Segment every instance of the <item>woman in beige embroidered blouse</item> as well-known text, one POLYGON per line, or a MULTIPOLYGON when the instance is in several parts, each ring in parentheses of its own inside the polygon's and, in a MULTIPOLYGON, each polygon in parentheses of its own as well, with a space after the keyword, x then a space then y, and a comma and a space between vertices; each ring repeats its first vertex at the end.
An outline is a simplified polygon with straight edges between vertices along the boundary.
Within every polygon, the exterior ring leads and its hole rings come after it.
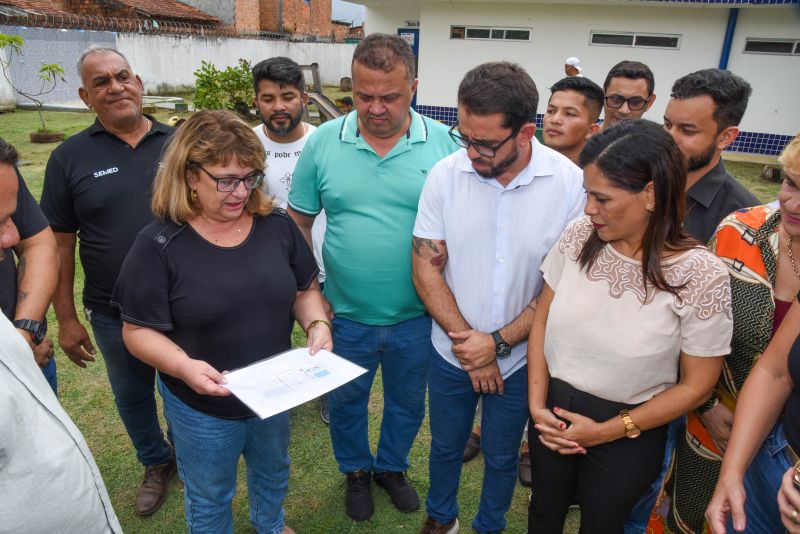
POLYGON ((732 328, 729 281, 724 263, 680 230, 684 214, 685 163, 672 138, 655 122, 629 120, 590 139, 581 155, 587 199, 585 215, 567 228, 541 267, 545 280, 529 342, 529 404, 535 426, 531 431, 533 496, 529 517, 529 533, 561 533, 567 510, 576 494, 581 508, 581 532, 621 533, 629 511, 657 477, 663 460, 667 423, 707 400, 718 378, 723 356, 728 353, 732 328))

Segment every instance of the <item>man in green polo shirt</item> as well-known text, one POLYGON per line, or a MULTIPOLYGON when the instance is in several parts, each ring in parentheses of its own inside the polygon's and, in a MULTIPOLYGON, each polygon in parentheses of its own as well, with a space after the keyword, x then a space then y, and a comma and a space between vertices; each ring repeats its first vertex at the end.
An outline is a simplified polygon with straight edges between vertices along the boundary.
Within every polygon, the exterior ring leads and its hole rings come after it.
POLYGON ((409 109, 417 84, 413 51, 403 39, 395 35, 371 34, 357 46, 351 63, 355 111, 322 125, 309 139, 295 168, 287 209, 311 243, 310 232, 314 218, 323 208, 329 218, 322 255, 327 269, 325 292, 333 311, 334 351, 365 369, 369 372, 329 394, 330 425, 333 447, 341 472, 347 475, 346 512, 354 520, 367 520, 372 514, 371 478, 388 492, 394 505, 404 513, 419 509, 419 497, 404 475, 408 467, 408 453, 424 417, 427 375, 431 352, 431 321, 414 289, 411 278, 411 239, 420 193, 429 169, 438 161, 456 150, 446 127, 409 109), (377 366, 382 368, 384 409, 377 455, 373 455, 369 445, 367 404, 377 366))

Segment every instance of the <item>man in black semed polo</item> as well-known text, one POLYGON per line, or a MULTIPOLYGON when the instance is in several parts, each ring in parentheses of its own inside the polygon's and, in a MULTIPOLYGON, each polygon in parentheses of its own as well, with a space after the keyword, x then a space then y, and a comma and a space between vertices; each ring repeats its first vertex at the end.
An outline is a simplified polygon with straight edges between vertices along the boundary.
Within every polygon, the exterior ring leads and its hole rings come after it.
POLYGON ((150 207, 151 187, 163 146, 174 130, 142 114, 143 84, 120 52, 107 48, 89 48, 81 57, 78 67, 82 82, 79 94, 86 105, 97 113, 96 123, 67 140, 54 150, 47 164, 41 206, 55 233, 61 267, 53 303, 59 326, 59 343, 69 358, 81 367, 94 360, 95 350, 86 329, 78 318, 73 296, 75 251, 78 233, 80 237, 80 257, 85 276, 83 299, 85 314, 104 358, 118 411, 136 450, 138 460, 145 466, 144 480, 137 489, 135 509, 138 515, 152 514, 163 504, 168 482, 175 473, 174 453, 164 438, 158 419, 154 389, 155 370, 132 356, 123 345, 119 312, 109 307, 110 296, 122 263, 139 230, 153 219, 150 207))

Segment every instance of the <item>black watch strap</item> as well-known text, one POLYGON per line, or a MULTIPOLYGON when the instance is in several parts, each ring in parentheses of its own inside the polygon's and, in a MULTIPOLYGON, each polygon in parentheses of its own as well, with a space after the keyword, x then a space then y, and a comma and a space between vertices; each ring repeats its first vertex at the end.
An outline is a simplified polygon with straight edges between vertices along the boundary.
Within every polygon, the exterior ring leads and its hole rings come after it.
POLYGON ((31 338, 34 344, 38 345, 44 340, 46 333, 46 323, 44 323, 30 319, 20 319, 13 322, 13 327, 27 331, 31 334, 31 338))
POLYGON ((505 341, 502 337, 498 329, 495 331, 491 332, 490 336, 491 335, 495 343, 495 344, 506 343, 505 341))
POLYGON ((510 344, 504 340, 498 330, 491 333, 491 335, 495 343, 495 347, 496 357, 499 359, 505 358, 511 354, 512 348, 510 344))

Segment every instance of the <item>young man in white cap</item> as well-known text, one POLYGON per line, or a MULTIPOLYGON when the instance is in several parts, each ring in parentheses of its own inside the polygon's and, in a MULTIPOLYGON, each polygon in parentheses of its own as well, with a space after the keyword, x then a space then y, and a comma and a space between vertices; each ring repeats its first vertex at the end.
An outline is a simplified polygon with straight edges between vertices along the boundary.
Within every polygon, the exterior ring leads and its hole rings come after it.
POLYGON ((582 69, 580 61, 577 57, 568 57, 565 61, 564 69, 566 76, 583 76, 581 73, 582 69))

